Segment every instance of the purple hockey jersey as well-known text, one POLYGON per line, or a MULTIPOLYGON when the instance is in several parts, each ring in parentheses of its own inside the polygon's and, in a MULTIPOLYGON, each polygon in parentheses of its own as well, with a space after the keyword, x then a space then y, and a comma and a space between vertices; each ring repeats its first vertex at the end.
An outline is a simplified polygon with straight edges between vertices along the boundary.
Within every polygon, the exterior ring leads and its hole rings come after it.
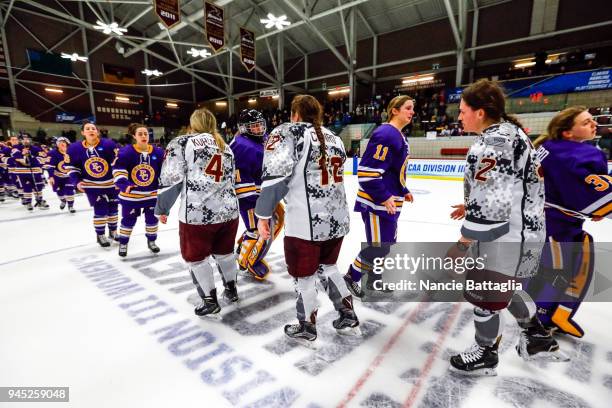
POLYGON ((358 173, 359 188, 354 210, 358 212, 372 212, 380 216, 396 219, 399 217, 405 194, 409 192, 406 186, 405 174, 410 152, 408 144, 400 131, 390 124, 383 124, 374 131, 359 164, 358 173), (388 214, 382 203, 393 196, 397 210, 395 215, 388 214))
POLYGON ((545 142, 537 151, 544 171, 545 189, 545 200, 546 226, 548 235, 571 235, 576 232, 580 232, 585 218, 594 216, 612 218, 612 177, 608 175, 607 163, 603 152, 589 144, 565 140, 554 140, 545 142))
POLYGON ((256 202, 260 192, 263 160, 264 152, 264 144, 265 136, 260 142, 245 135, 237 135, 230 144, 230 147, 234 153, 236 169, 236 181, 235 190, 239 202, 240 211, 247 211, 255 207, 256 202))
POLYGON ((69 169, 67 166, 69 165, 70 161, 68 154, 63 154, 56 149, 54 149, 49 152, 48 159, 43 168, 48 171, 49 177, 55 177, 63 179, 69 178, 69 169))
POLYGON ((12 168, 9 170, 14 174, 18 175, 23 174, 42 174, 42 160, 41 156, 42 150, 36 146, 31 146, 27 147, 21 144, 11 148, 12 168))
POLYGON ((113 167, 114 184, 120 189, 119 198, 126 201, 141 202, 151 200, 157 198, 157 191, 159 187, 159 178, 164 155, 164 151, 160 148, 149 145, 146 151, 139 151, 135 144, 123 147, 119 152, 116 161, 113 167), (129 193, 125 191, 130 185, 132 187, 129 193))
POLYGON ((87 147, 85 141, 70 144, 68 150, 68 154, 70 159, 70 163, 67 167, 71 181, 75 186, 81 181, 84 190, 98 190, 114 188, 111 167, 115 159, 115 154, 116 144, 113 140, 107 139, 100 139, 98 143, 92 147, 87 147))

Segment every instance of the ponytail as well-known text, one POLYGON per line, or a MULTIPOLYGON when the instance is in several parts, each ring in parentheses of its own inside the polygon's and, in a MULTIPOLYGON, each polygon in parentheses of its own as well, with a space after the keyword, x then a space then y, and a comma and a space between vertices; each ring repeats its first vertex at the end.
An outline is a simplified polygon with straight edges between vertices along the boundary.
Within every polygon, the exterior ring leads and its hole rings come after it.
POLYGON ((322 132, 320 123, 313 123, 313 126, 315 130, 316 135, 320 145, 320 155, 323 159, 323 162, 326 163, 326 149, 324 136, 322 132))
POLYGON ((207 133, 213 136, 220 152, 225 151, 225 142, 217 129, 217 122, 213 113, 206 108, 202 107, 193 112, 190 118, 190 127, 193 132, 200 133, 207 133))
POLYGON ((524 131, 525 131, 523 124, 518 120, 515 116, 507 114, 508 113, 504 112, 501 114, 501 118, 505 121, 511 123, 519 128, 524 131))

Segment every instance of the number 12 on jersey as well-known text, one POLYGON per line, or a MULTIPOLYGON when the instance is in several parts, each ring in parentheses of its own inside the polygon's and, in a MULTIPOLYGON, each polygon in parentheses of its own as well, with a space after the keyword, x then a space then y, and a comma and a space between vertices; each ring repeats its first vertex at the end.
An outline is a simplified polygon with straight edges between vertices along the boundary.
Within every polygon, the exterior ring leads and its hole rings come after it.
MULTIPOLYGON (((332 167, 331 171, 333 178, 333 183, 339 183, 343 181, 343 175, 342 173, 343 169, 342 164, 343 164, 341 156, 332 156, 330 159, 330 163, 332 167)), ((329 174, 326 161, 324 157, 319 160, 319 164, 321 171, 321 185, 325 186, 329 185, 329 174)))

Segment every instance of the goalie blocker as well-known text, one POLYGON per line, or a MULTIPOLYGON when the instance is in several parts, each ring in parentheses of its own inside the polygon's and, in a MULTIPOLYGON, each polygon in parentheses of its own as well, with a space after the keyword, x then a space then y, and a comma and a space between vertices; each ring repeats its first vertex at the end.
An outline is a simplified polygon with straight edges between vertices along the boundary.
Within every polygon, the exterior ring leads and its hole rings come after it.
POLYGON ((270 272, 269 266, 264 259, 273 242, 279 234, 284 224, 285 209, 281 202, 276 207, 271 220, 271 229, 272 233, 270 238, 266 240, 260 237, 256 229, 245 231, 238 241, 238 263, 242 271, 246 270, 256 279, 261 281, 265 280, 270 272))

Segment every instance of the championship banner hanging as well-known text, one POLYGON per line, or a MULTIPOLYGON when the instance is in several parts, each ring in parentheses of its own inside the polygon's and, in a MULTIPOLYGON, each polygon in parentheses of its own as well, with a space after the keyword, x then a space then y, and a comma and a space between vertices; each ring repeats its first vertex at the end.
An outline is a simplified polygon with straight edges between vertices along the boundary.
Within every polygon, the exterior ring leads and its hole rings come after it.
POLYGON ((205 2, 205 23, 207 40, 215 52, 215 53, 224 47, 224 10, 221 8, 209 2, 205 2))
POLYGON ((157 15, 167 28, 169 28, 180 22, 180 0, 155 0, 155 12, 157 15))
POLYGON ((240 45, 241 61, 244 67, 250 72, 254 69, 256 64, 255 55, 255 39, 254 32, 248 30, 244 28, 240 27, 240 45))

